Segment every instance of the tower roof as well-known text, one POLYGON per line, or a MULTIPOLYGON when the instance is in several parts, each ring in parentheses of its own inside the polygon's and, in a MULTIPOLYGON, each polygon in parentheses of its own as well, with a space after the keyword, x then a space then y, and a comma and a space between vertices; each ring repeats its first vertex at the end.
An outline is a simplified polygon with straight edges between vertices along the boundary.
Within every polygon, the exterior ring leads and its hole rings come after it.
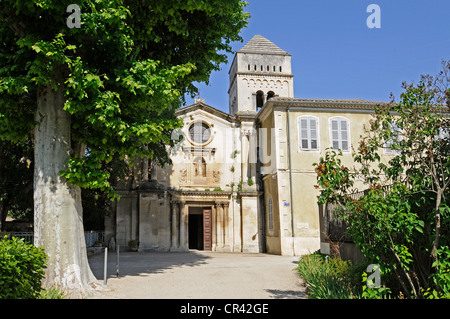
POLYGON ((280 48, 272 42, 266 38, 260 35, 255 35, 243 48, 238 51, 240 53, 249 53, 264 54, 287 55, 291 55, 280 48))

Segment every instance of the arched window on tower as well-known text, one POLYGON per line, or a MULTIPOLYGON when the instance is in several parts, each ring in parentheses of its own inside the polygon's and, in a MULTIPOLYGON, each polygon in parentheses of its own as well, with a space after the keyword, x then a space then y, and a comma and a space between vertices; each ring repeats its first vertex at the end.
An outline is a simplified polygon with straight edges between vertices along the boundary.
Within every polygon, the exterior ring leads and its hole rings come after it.
POLYGON ((264 102, 264 93, 262 91, 258 91, 256 94, 256 108, 257 110, 263 106, 264 102))
POLYGON ((275 93, 273 91, 269 91, 267 94, 267 100, 269 100, 275 96, 275 93))

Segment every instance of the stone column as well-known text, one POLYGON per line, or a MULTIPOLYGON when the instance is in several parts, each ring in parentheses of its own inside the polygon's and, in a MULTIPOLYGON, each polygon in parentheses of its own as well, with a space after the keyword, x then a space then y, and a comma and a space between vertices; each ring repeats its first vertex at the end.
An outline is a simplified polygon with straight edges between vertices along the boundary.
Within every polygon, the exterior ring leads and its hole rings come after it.
POLYGON ((142 160, 142 181, 144 182, 148 182, 149 174, 148 175, 149 169, 149 162, 148 157, 144 157, 142 160))
POLYGON ((224 242, 223 243, 224 237, 224 231, 223 233, 224 227, 223 223, 224 221, 223 211, 223 207, 222 203, 218 202, 220 203, 216 203, 216 228, 217 240, 216 242, 217 246, 216 246, 219 250, 223 248, 224 242))
POLYGON ((233 226, 232 219, 229 213, 229 202, 223 202, 224 212, 224 245, 227 249, 228 250, 232 251, 233 241, 233 235, 232 237, 233 231, 233 226))
POLYGON ((216 217, 217 211, 217 203, 216 203, 211 207, 212 211, 212 251, 216 251, 217 243, 217 215, 216 217))
MULTIPOLYGON (((151 162, 150 165, 150 179, 153 180, 157 180, 157 167, 155 163, 153 162, 151 162)), ((147 177, 148 175, 148 167, 147 169, 147 177)))
POLYGON ((189 242, 188 235, 188 207, 184 201, 180 201, 180 224, 179 222, 180 235, 179 242, 180 240, 179 248, 184 251, 188 251, 188 240, 189 242))
POLYGON ((256 172, 257 162, 257 152, 258 146, 257 131, 253 128, 249 133, 248 156, 248 161, 247 170, 248 168, 247 176, 243 176, 243 184, 247 188, 252 190, 256 190, 258 184, 256 172), (252 179, 253 182, 252 186, 248 185, 248 179, 252 179))
POLYGON ((131 210, 131 231, 130 238, 133 240, 138 240, 139 238, 139 211, 138 207, 139 203, 139 195, 135 193, 132 193, 131 196, 132 203, 131 210))
POLYGON ((175 200, 171 200, 172 208, 172 213, 171 228, 172 232, 171 233, 171 237, 172 241, 171 242, 171 246, 170 250, 173 251, 177 250, 179 246, 179 201, 175 200))
POLYGON ((241 176, 240 180, 241 180, 243 184, 247 182, 248 178, 248 160, 249 140, 249 132, 242 129, 241 132, 241 176))

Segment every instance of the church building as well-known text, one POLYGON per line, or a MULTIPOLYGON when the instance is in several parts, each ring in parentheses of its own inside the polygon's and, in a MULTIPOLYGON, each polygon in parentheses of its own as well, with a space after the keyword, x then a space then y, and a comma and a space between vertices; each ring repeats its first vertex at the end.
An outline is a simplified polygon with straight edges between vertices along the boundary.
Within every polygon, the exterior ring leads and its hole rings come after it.
MULTIPOLYGON (((229 113, 224 112, 210 105, 203 99, 196 99, 194 104, 178 109, 176 115, 183 120, 184 127, 175 133, 174 138, 183 137, 182 141, 169 151, 173 164, 162 167, 152 166, 147 159, 139 160, 132 170, 131 177, 121 182, 118 191, 121 197, 115 205, 115 213, 107 219, 105 232, 122 247, 129 247, 132 242, 138 243, 137 250, 142 251, 178 252, 193 249, 223 252, 266 253, 289 255, 307 254, 320 249, 327 251, 320 239, 319 207, 317 203, 316 176, 313 165, 324 153, 326 148, 342 149, 343 164, 350 166, 352 145, 356 145, 378 102, 355 100, 300 99, 294 97, 294 77, 291 66, 292 56, 261 35, 256 35, 236 53, 229 71, 229 113)), ((387 147, 384 157, 389 158, 391 153, 387 147)))

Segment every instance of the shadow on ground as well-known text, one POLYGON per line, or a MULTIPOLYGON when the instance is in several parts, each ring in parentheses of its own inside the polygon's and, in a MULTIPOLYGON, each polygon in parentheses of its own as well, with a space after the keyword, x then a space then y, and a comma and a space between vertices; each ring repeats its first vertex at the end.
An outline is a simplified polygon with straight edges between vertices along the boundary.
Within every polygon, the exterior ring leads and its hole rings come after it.
POLYGON ((304 291, 288 290, 268 289, 264 290, 271 294, 269 298, 278 299, 303 299, 308 297, 304 291))
MULTIPOLYGON (((132 276, 144 276, 144 275, 160 273, 166 270, 182 266, 189 266, 193 267, 203 265, 210 257, 196 253, 194 250, 186 253, 182 252, 178 253, 160 253, 154 252, 150 253, 128 252, 119 252, 119 261, 117 261, 117 252, 109 252, 107 258, 107 277, 117 277, 118 272, 119 277, 132 276)), ((105 254, 102 252, 89 257, 89 264, 93 273, 98 280, 104 279, 104 266, 105 254)))

